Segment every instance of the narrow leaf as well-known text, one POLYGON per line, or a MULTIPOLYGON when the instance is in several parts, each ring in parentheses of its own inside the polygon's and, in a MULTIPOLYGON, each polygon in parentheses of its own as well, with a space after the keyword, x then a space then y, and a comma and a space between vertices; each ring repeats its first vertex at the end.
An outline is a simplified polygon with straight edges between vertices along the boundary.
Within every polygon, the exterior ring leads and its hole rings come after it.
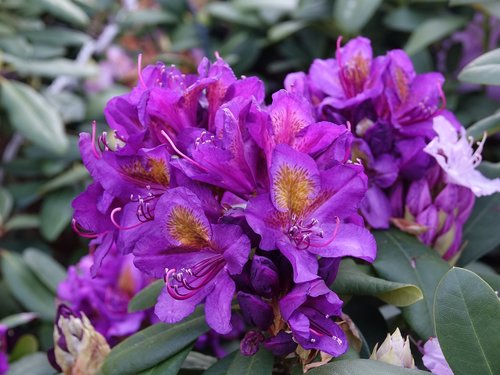
POLYGON ((308 371, 308 375, 384 375, 425 375, 430 373, 414 369, 408 369, 396 366, 390 365, 386 363, 367 359, 357 359, 353 360, 342 360, 324 365, 317 368, 312 369, 308 371))
POLYGON ((236 375, 247 375, 252 374, 267 375, 271 375, 272 373, 274 362, 274 357, 271 352, 268 351, 263 348, 261 348, 255 355, 251 356, 244 356, 238 351, 235 355, 229 367, 228 366, 227 374, 236 375))
POLYGON ((89 19, 87 15, 80 7, 75 4, 70 0, 38 0, 40 6, 42 6, 44 10, 56 17, 60 19, 76 25, 83 26, 89 23, 89 19))
POLYGON ((458 77, 461 81, 480 84, 493 85, 500 85, 500 48, 497 48, 482 55, 472 61, 462 69, 458 77))
POLYGON ((1 89, 1 103, 3 107, 7 112, 11 124, 28 139, 37 145, 50 152, 61 154, 65 152, 68 146, 68 140, 64 130, 64 126, 59 115, 38 92, 26 84, 0 79, 1 89))
POLYGON ((372 17, 381 4, 382 0, 336 0, 334 7, 334 21, 342 31, 348 34, 353 34, 360 31, 372 17))
POLYGON ((0 320, 0 324, 4 325, 11 329, 28 323, 33 320, 37 318, 37 315, 34 313, 20 313, 14 315, 8 316, 0 320))
POLYGON ((28 248, 23 253, 23 258, 25 262, 32 271, 45 285, 45 286, 55 294, 57 294, 57 288, 60 282, 66 278, 66 270, 50 256, 34 248, 28 248))
POLYGON ((53 241, 59 237, 63 230, 67 227, 71 220, 73 213, 71 203, 75 196, 74 190, 66 189, 65 190, 53 192, 45 197, 42 204, 40 216, 41 223, 40 228, 43 237, 49 241, 53 241))
POLYGON ((437 336, 444 355, 455 375, 484 374, 496 375, 500 373, 500 357, 498 353, 499 346, 498 335, 500 331, 500 300, 491 287, 478 276, 471 271, 459 268, 453 268, 444 276, 437 289, 435 305, 435 323, 437 336))
POLYGON ((467 134, 472 137, 476 140, 481 140, 485 131, 489 137, 490 136, 500 132, 500 112, 496 113, 477 122, 470 126, 467 130, 467 134))
POLYGON ((51 375, 56 374, 56 371, 52 368, 47 359, 47 353, 35 353, 30 355, 26 356, 15 362, 11 364, 9 370, 8 375, 51 375))
POLYGON ((158 297, 165 284, 163 280, 157 280, 152 283, 143 289, 137 294, 135 295, 129 303, 128 308, 129 313, 131 313, 147 309, 155 305, 158 297))
POLYGON ((193 347, 190 345, 182 351, 164 361, 150 369, 141 372, 137 375, 177 375, 178 372, 187 356, 193 347))

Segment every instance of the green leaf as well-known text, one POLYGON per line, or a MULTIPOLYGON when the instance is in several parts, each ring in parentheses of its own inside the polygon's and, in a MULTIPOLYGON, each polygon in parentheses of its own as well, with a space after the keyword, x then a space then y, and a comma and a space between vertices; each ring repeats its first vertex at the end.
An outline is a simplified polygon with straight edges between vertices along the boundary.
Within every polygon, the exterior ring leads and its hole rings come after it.
POLYGON ((493 290, 478 276, 472 272, 461 268, 453 268, 445 275, 437 288, 434 313, 437 336, 444 355, 455 375, 484 374, 500 374, 500 358, 498 354, 500 325, 500 300, 493 290))
POLYGON ((182 322, 173 325, 169 325, 162 323, 158 323, 139 332, 128 338, 112 349, 101 369, 101 374, 106 375, 121 375, 134 374, 143 370, 150 368, 174 355, 194 341, 209 329, 205 322, 205 317, 198 312, 193 314, 182 322))
POLYGON ((7 326, 10 329, 26 324, 37 318, 37 315, 34 313, 21 313, 9 316, 8 316, 0 320, 0 324, 7 326))
POLYGON ((23 258, 25 262, 32 271, 45 285, 45 286, 55 294, 57 294, 57 288, 60 282, 62 282, 66 277, 66 272, 64 268, 51 257, 37 249, 33 248, 28 248, 23 253, 23 258))
POLYGON ((232 363, 239 350, 237 350, 223 358, 215 363, 211 366, 205 371, 204 370, 203 375, 224 375, 228 374, 228 370, 232 363))
POLYGON ((65 133, 63 124, 59 115, 47 102, 41 95, 28 85, 18 82, 0 79, 1 94, 1 103, 3 107, 7 112, 11 124, 28 139, 37 145, 51 152, 61 154, 65 152, 68 146, 68 139, 65 133))
POLYGON ((449 4, 450 6, 469 5, 474 5, 480 3, 488 3, 496 1, 497 0, 449 0, 449 4))
POLYGON ((4 54, 2 57, 5 62, 12 65, 16 69, 16 73, 22 76, 38 76, 51 78, 55 78, 64 75, 78 77, 90 77, 98 74, 98 68, 94 65, 87 64, 85 65, 81 65, 72 60, 63 58, 59 58, 48 60, 23 59, 10 55, 4 54))
POLYGON ((500 85, 500 47, 484 54, 475 59, 463 68, 458 77, 459 80, 466 82, 489 85, 500 85))
POLYGON ((458 16, 447 16, 443 17, 428 19, 417 27, 413 32, 404 48, 409 55, 413 55, 450 34, 466 24, 466 19, 458 16))
POLYGON ((482 174, 491 179, 500 177, 500 162, 494 163, 486 161, 482 161, 484 162, 481 162, 478 168, 478 169, 482 174))
POLYGON ((500 220, 500 194, 497 193, 490 196, 482 197, 476 199, 475 205, 470 217, 464 226, 463 235, 463 241, 466 245, 457 263, 460 266, 466 265, 471 262, 478 259, 494 249, 500 244, 500 232, 498 229, 498 223, 500 220))
POLYGON ((338 27, 344 32, 348 34, 354 34, 360 31, 372 17, 381 4, 382 0, 336 0, 334 7, 334 15, 333 13, 334 20, 338 27))
POLYGON ((238 8, 245 9, 260 9, 265 11, 274 10, 288 11, 292 11, 297 8, 299 4, 299 0, 275 0, 271 1, 265 0, 254 0, 250 1, 242 0, 234 0, 233 2, 238 8))
POLYGON ((251 27, 258 28, 262 27, 262 22, 253 13, 245 12, 235 7, 233 4, 225 2, 214 2, 207 5, 206 10, 208 14, 215 18, 231 23, 238 25, 251 27))
POLYGON ((307 26, 306 22, 298 20, 291 20, 283 22, 271 27, 268 32, 268 37, 270 41, 275 42, 279 41, 288 37, 307 26))
POLYGON ((46 44, 58 46, 80 46, 92 39, 89 35, 83 32, 78 31, 67 28, 59 27, 49 27, 42 30, 32 31, 26 31, 21 34, 26 37, 32 42, 39 44, 46 44))
POLYGON ((178 372, 187 356, 193 347, 190 344, 187 348, 164 361, 150 369, 141 372, 137 375, 177 375, 178 372))
POLYGON ((55 317, 54 295, 42 284, 23 261, 23 259, 17 254, 5 251, 0 252, 2 263, 2 272, 9 289, 19 302, 29 310, 38 313, 41 318, 51 322, 55 317))
POLYGON ((0 226, 3 225, 9 216, 12 210, 13 204, 13 200, 12 196, 9 191, 1 187, 0 188, 0 226))
POLYGON ((387 303, 397 306, 408 306, 422 299, 423 297, 422 292, 417 286, 409 284, 405 284, 389 281, 368 275, 361 271, 351 259, 347 259, 342 262, 337 276, 332 288, 337 293, 343 295, 364 295, 375 296, 387 303))
POLYGON ((373 265, 379 275, 388 280, 403 283, 416 285, 420 288, 424 296, 422 300, 403 308, 403 316, 408 323, 417 333, 421 338, 425 339, 434 335, 433 316, 433 304, 436 287, 442 277, 450 267, 435 251, 423 245, 414 237, 394 229, 387 231, 378 231, 374 232, 378 247, 377 258, 373 265))
POLYGON ((9 359, 10 362, 13 362, 23 357, 37 352, 39 346, 36 337, 30 334, 27 334, 22 336, 16 341, 15 345, 10 354, 9 359))
POLYGON ((236 353, 232 361, 227 370, 227 374, 234 375, 247 375, 252 374, 267 375, 271 375, 272 373, 274 362, 274 357, 271 352, 268 351, 261 347, 261 348, 255 355, 251 356, 243 356, 238 350, 236 353))
POLYGON ((129 303, 128 308, 128 312, 131 313, 147 309, 155 305, 158 297, 165 284, 163 280, 157 280, 152 283, 143 289, 132 298, 129 303))
POLYGON ((63 230, 67 227, 71 220, 73 213, 71 203, 75 196, 73 189, 66 189, 61 191, 56 191, 46 196, 42 204, 40 216, 41 223, 40 228, 43 237, 49 241, 53 241, 59 237, 63 230))
POLYGON ((414 369, 408 369, 396 366, 390 365, 386 363, 367 359, 358 359, 354 360, 342 360, 324 365, 317 368, 312 369, 308 371, 308 375, 421 375, 429 374, 430 373, 414 369))
POLYGON ((470 126, 467 130, 467 134, 472 137, 476 140, 481 140, 485 131, 489 136, 490 136, 496 133, 500 132, 500 112, 498 112, 477 122, 470 126))
POLYGON ((76 164, 75 166, 41 186, 39 190, 39 194, 44 194, 53 191, 62 187, 69 186, 83 181, 89 177, 89 173, 85 167, 81 164, 76 164))
POLYGON ((7 222, 4 227, 6 231, 33 229, 40 227, 40 220, 37 215, 25 214, 17 214, 19 215, 12 216, 7 222))
POLYGON ((9 370, 8 374, 11 375, 52 375, 57 372, 52 368, 47 359, 47 353, 34 353, 23 358, 11 364, 9 370))
POLYGON ((60 19, 68 22, 75 25, 83 26, 89 23, 89 18, 85 12, 81 8, 75 4, 70 0, 38 0, 40 5, 42 6, 45 11, 60 19))
POLYGON ((134 11, 126 13, 119 19, 119 23, 122 27, 143 26, 151 26, 163 24, 173 24, 177 23, 177 17, 174 15, 164 10, 152 9, 143 9, 134 11))
POLYGON ((406 32, 410 32, 417 28, 421 23, 425 21, 427 15, 423 13, 410 8, 406 6, 402 6, 395 9, 387 14, 383 21, 385 26, 391 29, 406 32))

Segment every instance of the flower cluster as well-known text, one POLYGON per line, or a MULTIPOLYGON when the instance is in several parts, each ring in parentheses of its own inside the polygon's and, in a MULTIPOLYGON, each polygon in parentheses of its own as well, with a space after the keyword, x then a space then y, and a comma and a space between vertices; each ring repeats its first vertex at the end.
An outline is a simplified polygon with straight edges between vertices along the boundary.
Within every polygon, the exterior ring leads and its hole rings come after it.
POLYGON ((354 139, 352 147, 352 160, 361 160, 369 177, 369 188, 361 204, 361 212, 372 228, 387 229, 392 222, 403 230, 418 235, 421 241, 436 248, 447 259, 451 259, 460 250, 462 227, 470 214, 475 196, 490 194, 500 190, 500 181, 489 181, 473 169, 482 161, 480 154, 483 142, 474 153, 463 128, 450 111, 446 110, 446 100, 441 87, 445 79, 438 73, 416 74, 408 56, 402 50, 391 50, 384 56, 373 57, 370 40, 359 36, 341 47, 339 37, 335 59, 315 60, 307 73, 292 73, 285 79, 285 85, 289 91, 299 93, 315 106, 315 119, 350 124, 354 139))
MULTIPOLYGON (((250 328, 240 346, 246 355, 254 354, 262 344, 281 356, 291 353, 300 345, 303 349, 338 356, 347 350, 347 338, 337 322, 341 314, 342 301, 329 288, 342 257, 350 256, 371 262, 376 254, 375 242, 358 211, 368 186, 368 179, 361 164, 351 162, 352 135, 347 126, 316 119, 314 106, 299 93, 283 90, 274 93, 270 106, 264 105, 264 86, 256 77, 237 78, 225 62, 220 57, 213 63, 203 59, 196 75, 185 75, 174 67, 167 67, 160 63, 147 67, 139 73, 139 83, 130 93, 112 99, 104 112, 113 132, 109 134, 81 134, 80 142, 82 158, 94 181, 74 202, 74 230, 91 240, 94 265, 85 267, 84 285, 88 275, 119 274, 115 252, 130 254, 137 269, 152 278, 163 278, 166 284, 153 311, 162 322, 175 323, 192 313, 197 305, 204 303, 208 325, 220 335, 232 332, 233 300, 235 295, 245 322, 250 328)), ((72 304, 77 309, 90 303, 102 313, 98 320, 92 320, 97 330, 109 336, 137 327, 140 317, 130 317, 114 325, 111 312, 96 305, 104 300, 90 293, 72 304)), ((71 301, 77 278, 72 269, 69 281, 60 287, 60 298, 71 301)), ((114 297, 125 301, 118 292, 114 297)))

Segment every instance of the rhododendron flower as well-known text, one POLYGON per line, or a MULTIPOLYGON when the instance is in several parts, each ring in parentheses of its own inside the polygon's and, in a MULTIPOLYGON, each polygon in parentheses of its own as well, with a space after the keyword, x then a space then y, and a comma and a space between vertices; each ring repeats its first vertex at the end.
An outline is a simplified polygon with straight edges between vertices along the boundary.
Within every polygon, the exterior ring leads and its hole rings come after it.
POLYGON ((489 179, 481 174, 476 168, 482 160, 481 154, 486 137, 486 134, 480 143, 478 141, 478 148, 474 151, 472 147, 472 139, 468 137, 464 128, 456 129, 446 118, 439 116, 434 119, 433 128, 438 135, 424 148, 424 151, 433 156, 443 170, 446 172, 449 182, 469 188, 477 196, 490 195, 500 191, 500 178, 489 179))
POLYGON ((438 375, 454 375, 446 360, 441 349, 438 339, 435 337, 430 337, 428 341, 424 345, 424 351, 422 359, 424 364, 433 374, 438 375))
POLYGON ((238 226, 226 224, 211 224, 203 212, 203 204, 194 193, 182 186, 170 190, 161 197, 156 206, 155 227, 148 233, 135 252, 137 266, 145 272, 165 278, 165 286, 155 307, 155 313, 161 321, 175 323, 192 313, 197 305, 204 302, 207 322, 216 332, 224 334, 231 331, 231 303, 235 290, 235 284, 230 276, 241 272, 250 252, 250 242, 238 226))
POLYGON ((282 317, 288 324, 292 332, 293 338, 305 349, 316 349, 336 357, 341 355, 347 350, 348 346, 346 337, 342 329, 331 318, 341 316, 342 302, 335 293, 330 290, 324 283, 323 280, 318 279, 313 281, 296 285, 287 295, 280 300, 279 305, 282 317))
POLYGON ((0 323, 0 375, 2 375, 6 374, 9 368, 8 358, 7 351, 7 343, 6 336, 8 328, 4 325, 0 323))
POLYGON ((264 250, 273 250, 277 248, 287 257, 294 269, 294 281, 298 283, 316 279, 318 268, 317 256, 332 258, 347 256, 354 256, 371 262, 375 259, 376 246, 372 235, 363 227, 349 222, 351 216, 355 216, 358 205, 366 190, 366 178, 361 167, 353 164, 347 165, 338 164, 327 170, 320 171, 312 157, 294 150, 283 143, 275 147, 270 169, 271 191, 250 200, 246 213, 247 220, 252 229, 261 236, 260 248, 264 250))

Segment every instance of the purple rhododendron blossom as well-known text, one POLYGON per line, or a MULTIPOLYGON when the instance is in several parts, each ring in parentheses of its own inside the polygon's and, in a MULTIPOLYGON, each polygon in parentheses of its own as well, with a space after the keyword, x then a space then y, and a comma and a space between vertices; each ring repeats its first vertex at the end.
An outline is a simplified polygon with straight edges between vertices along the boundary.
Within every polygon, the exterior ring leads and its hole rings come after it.
POLYGON ((440 347, 438 339, 435 337, 430 337, 428 341, 424 344, 423 355, 422 359, 424 364, 433 374, 438 375, 454 375, 446 360, 440 347))
POLYGON ((315 280, 310 282, 296 285, 287 295, 280 300, 279 305, 283 319, 287 321, 290 327, 294 340, 306 349, 318 349, 333 356, 340 356, 347 350, 348 346, 347 339, 342 329, 331 318, 341 315, 342 302, 335 293, 330 290, 322 280, 315 280))
POLYGON ((0 323, 0 375, 6 374, 9 368, 8 358, 7 351, 7 342, 6 337, 8 328, 4 325, 0 323))
POLYGON ((132 264, 133 259, 132 255, 122 256, 113 249, 104 261, 97 275, 92 278, 90 269, 94 260, 91 255, 84 256, 78 264, 69 268, 67 278, 59 284, 57 297, 62 302, 68 304, 75 312, 83 312, 89 319, 95 328, 99 332, 112 344, 122 337, 135 333, 147 317, 145 312, 128 313, 128 303, 137 293, 149 283, 148 279, 132 264))

